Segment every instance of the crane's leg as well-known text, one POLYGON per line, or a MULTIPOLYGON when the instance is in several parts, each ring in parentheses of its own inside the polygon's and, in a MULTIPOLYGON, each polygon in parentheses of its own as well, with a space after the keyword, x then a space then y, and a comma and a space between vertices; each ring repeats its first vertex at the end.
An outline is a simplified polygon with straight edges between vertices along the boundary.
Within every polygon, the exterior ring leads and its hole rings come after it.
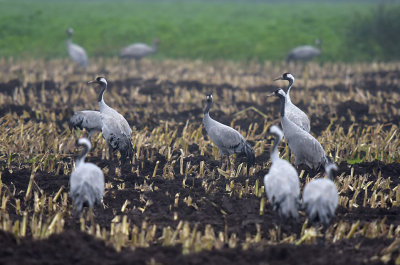
MULTIPOLYGON (((232 164, 230 158, 230 156, 228 155, 226 155, 227 161, 227 166, 231 171, 232 169, 232 164)), ((233 165, 234 167, 234 164, 233 165)))
POLYGON ((113 151, 111 146, 109 145, 108 144, 109 157, 109 161, 112 162, 113 160, 113 151))
POLYGON ((325 245, 326 237, 326 232, 329 226, 327 224, 323 224, 322 232, 322 236, 317 239, 318 244, 323 245, 325 245))
MULTIPOLYGON (((89 131, 88 138, 91 143, 92 141, 92 137, 95 132, 96 131, 91 130, 93 131, 89 131)), ((96 149, 97 147, 97 143, 96 141, 93 145, 92 150, 96 149)))
POLYGON ((140 59, 136 59, 136 67, 139 74, 141 73, 141 60, 140 59))

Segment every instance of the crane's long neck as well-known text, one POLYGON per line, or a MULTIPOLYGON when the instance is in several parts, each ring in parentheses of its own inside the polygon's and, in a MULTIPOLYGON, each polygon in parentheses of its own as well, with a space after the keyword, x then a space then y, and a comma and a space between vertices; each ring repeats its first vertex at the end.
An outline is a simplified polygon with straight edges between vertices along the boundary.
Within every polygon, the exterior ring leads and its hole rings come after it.
POLYGON ((290 96, 290 92, 293 84, 294 82, 294 80, 292 79, 287 80, 289 81, 289 82, 288 86, 287 91, 286 93, 288 102, 291 102, 290 96))
POLYGON ((104 95, 105 91, 107 88, 107 84, 101 83, 100 86, 101 86, 101 90, 98 97, 98 101, 100 109, 104 106, 107 106, 104 101, 104 95))
POLYGON ((68 37, 66 42, 68 46, 72 44, 72 34, 68 34, 68 37))
POLYGON ((284 117, 285 115, 285 105, 286 97, 282 95, 279 95, 279 98, 281 102, 281 107, 280 111, 281 113, 281 117, 284 117))
POLYGON ((278 153, 277 148, 279 145, 281 141, 281 137, 278 135, 276 135, 274 141, 271 151, 271 160, 274 161, 275 161, 280 158, 279 157, 278 153))
POLYGON ((207 101, 207 104, 204 110, 203 114, 205 115, 209 115, 209 112, 212 105, 212 101, 207 101))
POLYGON ((210 123, 211 125, 213 121, 209 114, 210 109, 212 105, 212 101, 207 101, 207 104, 204 110, 203 115, 204 113, 203 119, 203 123, 206 129, 206 130, 210 127, 210 123))
POLYGON ((154 41, 152 45, 153 54, 154 53, 156 52, 158 48, 158 44, 157 41, 154 41))
POLYGON ((85 143, 83 146, 83 151, 81 153, 78 157, 76 161, 76 166, 78 166, 82 163, 83 163, 89 151, 89 145, 88 147, 85 143))

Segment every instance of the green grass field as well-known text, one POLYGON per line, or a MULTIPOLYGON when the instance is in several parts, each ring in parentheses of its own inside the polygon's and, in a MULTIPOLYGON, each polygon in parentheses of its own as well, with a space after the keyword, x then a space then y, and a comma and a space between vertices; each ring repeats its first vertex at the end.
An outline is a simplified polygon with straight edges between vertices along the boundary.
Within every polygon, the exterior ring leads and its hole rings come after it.
POLYGON ((0 57, 8 56, 21 57, 42 57, 47 58, 67 56, 65 45, 66 36, 65 29, 70 26, 75 29, 74 41, 87 49, 89 57, 118 55, 120 48, 134 42, 150 42, 155 36, 161 40, 160 51, 155 58, 220 59, 245 60, 283 60, 290 49, 298 45, 313 44, 315 38, 321 38, 323 42, 323 56, 318 60, 325 61, 343 61, 384 59, 380 52, 381 48, 373 42, 360 49, 349 47, 348 38, 352 33, 349 27, 356 16, 369 17, 376 6, 369 4, 344 3, 336 4, 323 3, 281 4, 272 4, 256 2, 250 3, 245 2, 155 1, 150 2, 138 1, 88 1, 56 1, 52 0, 24 1, 5 0, 0 2, 4 8, 0 8, 0 57))

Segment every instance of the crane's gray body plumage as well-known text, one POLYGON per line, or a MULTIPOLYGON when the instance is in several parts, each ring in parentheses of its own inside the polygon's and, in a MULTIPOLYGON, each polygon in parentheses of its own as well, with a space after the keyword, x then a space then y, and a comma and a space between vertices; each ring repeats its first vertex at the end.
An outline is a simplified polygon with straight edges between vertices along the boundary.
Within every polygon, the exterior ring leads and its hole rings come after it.
POLYGON ((73 200, 74 207, 79 211, 81 211, 84 203, 87 203, 89 207, 93 207, 95 203, 101 203, 102 198, 104 195, 104 177, 103 173, 99 167, 91 163, 88 163, 84 161, 91 147, 90 141, 86 138, 82 138, 78 140, 79 145, 84 145, 84 150, 82 154, 77 158, 75 168, 71 175, 70 180, 70 196, 73 200))
POLYGON ((124 58, 133 58, 137 60, 139 60, 142 58, 150 55, 157 52, 158 45, 157 47, 158 40, 154 40, 152 46, 142 43, 136 43, 128 46, 121 49, 120 56, 124 58))
POLYGON ((102 125, 101 114, 99 111, 85 110, 83 111, 76 111, 70 120, 70 126, 75 128, 77 127, 81 129, 85 128, 88 131, 89 135, 89 139, 91 139, 92 135, 96 132, 101 132, 102 130, 102 125))
MULTIPOLYGON (((325 179, 320 178, 310 181, 305 187, 303 193, 303 206, 311 222, 318 220, 322 223, 327 226, 335 215, 335 211, 338 205, 338 193, 337 188, 334 182, 330 179, 325 178, 325 179)), ((331 178, 331 169, 337 169, 336 164, 330 164, 326 166, 327 175, 331 178)))
POLYGON ((305 45, 297 47, 291 50, 288 54, 286 60, 288 62, 292 60, 296 61, 298 60, 302 60, 304 61, 312 59, 312 58, 321 54, 321 44, 320 40, 316 40, 316 45, 317 47, 309 45, 305 45))
POLYGON ((295 157, 295 165, 305 164, 311 168, 318 168, 322 165, 323 167, 328 161, 324 150, 320 143, 310 134, 298 126, 286 117, 285 110, 285 103, 286 99, 284 91, 281 89, 279 89, 273 93, 280 98, 281 102, 281 122, 284 134, 288 144, 291 151, 295 157))
POLYGON ((298 126, 307 132, 310 132, 310 121, 308 117, 304 112, 291 102, 290 93, 292 87, 295 79, 292 74, 288 73, 284 73, 281 77, 274 79, 277 80, 287 80, 289 83, 285 97, 286 98, 285 103, 285 113, 286 117, 298 126))
POLYGON ((203 123, 208 135, 215 145, 218 147, 220 156, 225 155, 230 155, 235 153, 244 155, 247 157, 249 165, 253 164, 255 160, 255 156, 254 151, 250 145, 238 131, 211 118, 209 114, 209 109, 211 108, 212 100, 212 95, 207 95, 207 106, 204 112, 203 123))
POLYGON ((300 189, 299 180, 297 172, 289 162, 279 158, 277 148, 282 138, 283 132, 276 126, 271 126, 270 132, 276 135, 275 141, 271 153, 272 164, 268 173, 264 178, 264 185, 267 197, 273 206, 274 210, 278 210, 281 216, 284 216, 285 218, 292 217, 296 219, 298 218, 298 213, 297 211, 299 203, 300 189))
POLYGON ((83 47, 80 46, 72 42, 73 29, 69 28, 67 31, 68 35, 68 38, 66 42, 67 46, 67 50, 69 55, 71 59, 79 65, 84 68, 86 68, 88 64, 88 57, 86 52, 83 47))
POLYGON ((102 132, 103 136, 106 140, 110 150, 119 150, 121 154, 121 158, 124 163, 126 158, 131 159, 133 158, 133 145, 131 137, 132 133, 132 130, 127 121, 122 115, 112 108, 107 105, 104 101, 104 93, 107 87, 107 82, 104 77, 99 77, 89 83, 98 83, 102 88, 98 98, 102 127, 102 132))

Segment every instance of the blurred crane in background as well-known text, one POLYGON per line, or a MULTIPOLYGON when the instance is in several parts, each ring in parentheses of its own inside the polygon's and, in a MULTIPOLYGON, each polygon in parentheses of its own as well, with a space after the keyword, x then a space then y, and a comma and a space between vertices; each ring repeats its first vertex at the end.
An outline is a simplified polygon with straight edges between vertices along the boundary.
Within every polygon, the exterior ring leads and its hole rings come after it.
POLYGON ((287 56, 286 61, 286 62, 295 61, 305 61, 310 60, 314 57, 320 55, 322 50, 321 45, 321 41, 318 39, 316 39, 315 42, 316 47, 311 45, 309 45, 299 46, 291 50, 287 56))
POLYGON ((142 43, 135 43, 121 49, 120 56, 122 58, 133 59, 131 58, 135 59, 137 69, 140 73, 141 69, 140 60, 144 57, 148 56, 157 52, 158 48, 159 41, 157 38, 153 40, 153 42, 152 46, 142 43))
POLYGON ((68 36, 67 43, 67 50, 69 55, 71 59, 79 65, 84 68, 86 68, 88 64, 88 57, 86 52, 83 47, 80 46, 72 42, 72 36, 74 32, 73 28, 68 28, 66 32, 67 32, 68 36))

